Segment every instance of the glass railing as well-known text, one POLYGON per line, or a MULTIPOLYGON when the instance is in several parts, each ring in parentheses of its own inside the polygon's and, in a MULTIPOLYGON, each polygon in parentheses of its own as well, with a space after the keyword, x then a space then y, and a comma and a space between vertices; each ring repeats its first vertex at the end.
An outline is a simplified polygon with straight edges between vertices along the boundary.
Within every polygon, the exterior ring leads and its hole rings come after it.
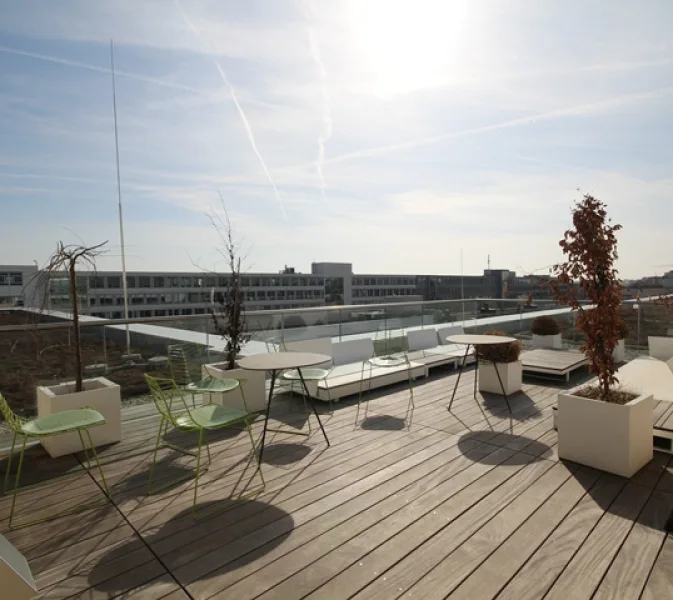
MULTIPOLYGON (((462 325, 467 332, 481 333, 494 330, 502 331, 521 339, 525 348, 530 346, 533 318, 549 311, 560 324, 564 346, 572 348, 582 344, 582 336, 576 326, 576 314, 551 302, 537 301, 532 305, 516 300, 470 299, 459 300, 320 307, 265 311, 250 311, 246 313, 249 340, 244 349, 245 354, 262 353, 281 347, 284 342, 318 338, 331 338, 334 342, 368 336, 379 345, 384 342, 395 348, 404 344, 405 331, 416 328, 434 328, 445 325, 462 325)), ((191 343, 201 346, 203 363, 223 361, 225 342, 216 330, 212 317, 207 315, 142 318, 129 321, 83 317, 80 330, 82 339, 82 361, 86 377, 103 376, 121 385, 123 399, 128 403, 147 401, 144 373, 151 372, 163 377, 170 374, 167 358, 169 345, 191 343)), ((21 414, 35 413, 36 386, 74 380, 75 376, 74 334, 66 313, 41 314, 20 309, 0 311, 0 391, 21 414)), ((666 335, 673 326, 673 312, 660 305, 648 302, 624 303, 623 311, 629 330, 628 344, 635 352, 646 353, 648 335, 666 335)))

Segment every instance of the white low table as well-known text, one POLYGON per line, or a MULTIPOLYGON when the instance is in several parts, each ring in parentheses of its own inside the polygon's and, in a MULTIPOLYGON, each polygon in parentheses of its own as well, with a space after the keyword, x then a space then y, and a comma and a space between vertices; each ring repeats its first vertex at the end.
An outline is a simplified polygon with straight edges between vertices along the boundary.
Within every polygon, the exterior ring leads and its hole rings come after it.
MULTIPOLYGON (((450 412, 460 380, 471 346, 486 345, 501 345, 516 342, 516 338, 502 336, 470 334, 459 334, 449 336, 445 339, 449 343, 458 344, 466 346, 466 351, 461 364, 458 376, 448 408, 450 412)), ((495 362, 493 362, 495 369, 507 406, 508 410, 511 416, 511 409, 504 386, 495 362)), ((477 399, 476 395, 477 387, 479 364, 479 359, 475 351, 475 366, 474 399, 477 399)))
MULTIPOLYGON (((268 371, 271 375, 271 381, 259 456, 259 463, 262 461, 272 398, 276 380, 281 372, 287 370, 296 370, 299 375, 303 388, 328 446, 330 445, 328 438, 314 404, 313 399, 310 395, 301 371, 302 368, 312 367, 326 363, 332 360, 330 356, 317 353, 285 351, 247 356, 238 360, 238 367, 253 371, 268 371)), ((283 430, 283 432, 298 435, 307 435, 300 432, 283 430)))

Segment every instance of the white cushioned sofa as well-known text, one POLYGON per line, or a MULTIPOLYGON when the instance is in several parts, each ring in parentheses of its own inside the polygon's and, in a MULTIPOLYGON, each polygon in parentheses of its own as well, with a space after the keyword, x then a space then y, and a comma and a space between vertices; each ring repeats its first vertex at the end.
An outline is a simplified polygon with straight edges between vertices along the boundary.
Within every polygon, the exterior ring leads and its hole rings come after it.
MULTIPOLYGON (((460 366, 465 354, 465 346, 447 342, 446 338, 451 335, 464 334, 463 326, 448 326, 437 329, 432 328, 410 331, 406 333, 409 360, 426 365, 426 376, 430 368, 445 365, 460 366)), ((466 364, 474 363, 474 352, 471 348, 466 360, 466 364)))
MULTIPOLYGON (((337 401, 341 398, 360 393, 361 379, 363 391, 373 389, 408 380, 409 370, 413 379, 425 376, 427 372, 426 365, 410 360, 408 368, 406 364, 398 367, 375 367, 363 366, 365 361, 374 356, 374 346, 372 338, 366 338, 333 343, 329 337, 319 339, 288 342, 284 345, 288 351, 316 352, 331 356, 333 360, 328 364, 318 366, 331 370, 325 381, 306 381, 309 393, 313 398, 324 401, 337 401)), ((299 391, 295 385, 294 390, 299 391)))

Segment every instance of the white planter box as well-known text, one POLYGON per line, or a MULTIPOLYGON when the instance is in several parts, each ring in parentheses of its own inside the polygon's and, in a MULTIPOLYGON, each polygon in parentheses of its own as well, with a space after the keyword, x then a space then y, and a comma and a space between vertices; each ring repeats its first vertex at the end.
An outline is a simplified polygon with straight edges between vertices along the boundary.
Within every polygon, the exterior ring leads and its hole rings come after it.
MULTIPOLYGON (((38 386, 37 391, 37 407, 38 417, 45 417, 66 410, 90 407, 101 413, 106 420, 106 424, 91 428, 90 432, 95 446, 119 442, 121 438, 121 405, 120 386, 103 377, 83 380, 84 390, 80 392, 74 392, 75 382, 69 382, 53 386, 38 386)), ((46 438, 40 441, 51 457, 57 457, 77 452, 82 450, 80 439, 76 432, 46 438)), ((88 438, 84 436, 85 441, 88 447, 88 438)))
POLYGON ((616 363, 621 363, 625 361, 625 340, 621 338, 616 346, 613 351, 613 358, 616 363))
POLYGON ((562 337, 561 333, 553 335, 542 335, 532 334, 532 343, 534 348, 562 349, 562 337))
MULTIPOLYGON (((209 375, 217 379, 244 379, 248 381, 244 386, 245 399, 248 411, 253 412, 265 411, 268 399, 265 387, 265 372, 240 369, 226 370, 226 363, 216 363, 203 366, 204 377, 209 375)), ((225 394, 210 394, 205 397, 206 402, 210 396, 210 402, 241 410, 246 410, 240 388, 225 394)))
POLYGON ((673 337, 648 336, 649 355, 660 360, 667 361, 673 357, 673 337))
POLYGON ((558 431, 558 451, 559 457, 628 478, 653 459, 653 406, 652 395, 642 395, 624 405, 609 403, 576 396, 571 391, 558 394, 558 412, 556 420, 558 431))
POLYGON ((479 360, 479 378, 478 385, 480 391, 485 392, 502 395, 502 389, 498 376, 499 373, 506 393, 508 396, 522 390, 522 365, 521 361, 509 363, 496 363, 498 370, 497 374, 493 363, 479 360))

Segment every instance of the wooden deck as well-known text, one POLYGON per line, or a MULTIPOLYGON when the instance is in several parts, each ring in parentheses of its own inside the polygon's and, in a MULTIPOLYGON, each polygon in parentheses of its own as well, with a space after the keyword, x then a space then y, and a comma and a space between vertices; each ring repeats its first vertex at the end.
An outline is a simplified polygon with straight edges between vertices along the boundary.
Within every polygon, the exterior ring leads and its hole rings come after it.
MULTIPOLYGON (((465 373, 451 414, 445 407, 457 374, 447 370, 415 383, 416 405, 410 430, 403 421, 409 392, 401 385, 372 394, 368 421, 354 428, 355 406, 344 400, 324 422, 332 445, 327 448, 317 427, 309 440, 277 433, 266 447, 264 469, 266 491, 253 500, 237 501, 229 496, 241 490, 254 473, 248 462, 249 439, 239 431, 211 436, 212 465, 204 477, 198 506, 222 510, 216 515, 195 522, 191 514, 193 484, 184 483, 152 497, 145 496, 149 460, 159 421, 145 408, 136 409, 136 420, 124 424, 124 442, 102 451, 106 476, 114 494, 112 505, 7 533, 9 498, 0 498, 0 529, 28 558, 43 598, 234 599, 376 599, 413 598, 590 599, 669 598, 673 596, 673 538, 664 533, 664 523, 673 505, 673 465, 668 454, 656 454, 655 460, 630 481, 557 459, 551 412, 558 388, 530 384, 510 400, 515 411, 511 422, 501 397, 487 395, 481 407, 472 400, 473 370, 465 373)), ((27 465, 33 480, 45 480, 42 486, 19 497, 22 518, 103 494, 74 456, 52 461, 34 447, 27 465), (54 474, 69 471, 81 473, 69 481, 48 481, 54 474)), ((183 473, 189 462, 168 450, 161 450, 158 475, 165 480, 183 473)), ((286 410, 296 400, 278 399, 276 415, 287 424, 305 419, 286 410)), ((194 446, 194 437, 171 434, 173 441, 194 446)))

